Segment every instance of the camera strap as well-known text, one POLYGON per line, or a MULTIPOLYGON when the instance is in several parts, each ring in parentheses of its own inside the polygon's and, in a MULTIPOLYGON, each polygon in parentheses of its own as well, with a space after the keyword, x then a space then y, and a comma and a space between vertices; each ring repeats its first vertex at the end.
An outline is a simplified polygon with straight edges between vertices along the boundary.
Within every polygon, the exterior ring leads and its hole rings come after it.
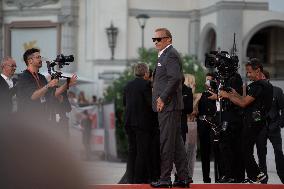
POLYGON ((37 84, 39 90, 42 86, 41 83, 42 82, 40 82, 38 74, 29 70, 28 68, 27 71, 31 73, 31 74, 35 80, 37 84))

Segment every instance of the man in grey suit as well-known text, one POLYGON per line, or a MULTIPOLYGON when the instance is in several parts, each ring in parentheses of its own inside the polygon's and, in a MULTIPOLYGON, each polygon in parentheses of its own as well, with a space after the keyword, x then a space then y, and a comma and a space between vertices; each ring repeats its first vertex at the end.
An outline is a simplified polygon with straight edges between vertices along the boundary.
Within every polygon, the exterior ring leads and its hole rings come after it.
POLYGON ((165 28, 159 28, 155 30, 154 38, 152 38, 156 48, 159 51, 158 56, 158 61, 154 71, 152 107, 154 111, 158 112, 158 117, 160 132, 160 144, 161 166, 161 172, 160 179, 156 182, 152 182, 150 186, 157 188, 168 187, 172 187, 171 178, 171 173, 174 162, 177 170, 178 180, 174 182, 173 187, 179 187, 188 188, 189 186, 188 174, 185 147, 184 147, 180 133, 181 115, 181 110, 183 109, 182 88, 182 63, 178 51, 172 47, 172 36, 169 30, 165 28))

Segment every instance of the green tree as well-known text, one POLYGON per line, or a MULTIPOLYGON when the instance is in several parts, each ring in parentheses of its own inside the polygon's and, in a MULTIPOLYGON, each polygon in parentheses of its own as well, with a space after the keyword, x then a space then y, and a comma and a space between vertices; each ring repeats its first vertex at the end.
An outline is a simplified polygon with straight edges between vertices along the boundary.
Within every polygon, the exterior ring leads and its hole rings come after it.
MULTIPOLYGON (((127 82, 134 78, 133 70, 133 66, 129 66, 121 75, 118 79, 113 82, 107 89, 104 95, 105 102, 115 102, 116 122, 116 134, 117 140, 118 156, 123 160, 125 160, 127 156, 127 139, 123 128, 124 126, 124 119, 123 121, 124 114, 124 110, 122 102, 123 88, 127 82)), ((205 80, 204 70, 195 57, 187 55, 181 55, 182 60, 183 72, 186 73, 193 74, 196 79, 196 92, 201 92, 203 89, 203 84, 205 80)), ((138 51, 139 55, 138 62, 142 62, 148 64, 151 69, 153 70, 157 61, 157 53, 156 49, 152 48, 148 49, 141 49, 141 47, 138 51)))

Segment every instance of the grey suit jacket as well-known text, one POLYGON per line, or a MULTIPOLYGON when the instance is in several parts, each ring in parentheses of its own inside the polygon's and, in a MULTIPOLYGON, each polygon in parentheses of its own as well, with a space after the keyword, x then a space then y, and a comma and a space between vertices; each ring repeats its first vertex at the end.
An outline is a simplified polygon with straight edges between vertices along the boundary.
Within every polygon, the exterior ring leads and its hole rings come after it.
POLYGON ((176 49, 171 46, 169 46, 162 54, 159 58, 154 71, 153 76, 154 77, 153 84, 153 91, 152 106, 153 110, 157 112, 156 105, 156 101, 158 97, 162 97, 161 98, 165 104, 163 111, 168 111, 181 110, 183 109, 182 92, 182 62, 179 54, 176 49))

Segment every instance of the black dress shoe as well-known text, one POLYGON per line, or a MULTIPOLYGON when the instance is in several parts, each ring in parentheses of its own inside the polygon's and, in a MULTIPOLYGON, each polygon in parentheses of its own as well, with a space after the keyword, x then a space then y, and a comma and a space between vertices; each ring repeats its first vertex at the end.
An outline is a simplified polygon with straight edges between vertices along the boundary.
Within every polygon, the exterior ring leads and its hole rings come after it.
POLYGON ((151 182, 151 187, 156 188, 172 188, 172 182, 169 180, 159 180, 157 181, 151 182))
POLYGON ((178 188, 190 188, 190 184, 189 180, 178 180, 173 183, 173 187, 178 188))
POLYGON ((222 177, 221 178, 218 182, 219 183, 235 183, 235 180, 234 179, 229 177, 224 176, 222 177))
POLYGON ((208 178, 203 179, 203 182, 206 183, 211 183, 211 178, 210 177, 208 178))

